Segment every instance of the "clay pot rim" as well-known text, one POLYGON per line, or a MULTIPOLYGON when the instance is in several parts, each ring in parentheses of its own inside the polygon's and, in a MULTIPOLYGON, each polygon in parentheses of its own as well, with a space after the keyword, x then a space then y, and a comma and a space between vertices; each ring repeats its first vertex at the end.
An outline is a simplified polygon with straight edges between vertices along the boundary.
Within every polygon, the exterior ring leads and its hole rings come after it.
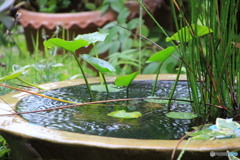
POLYGON ((94 26, 101 27, 107 23, 115 20, 116 18, 116 13, 112 11, 109 11, 103 14, 102 12, 98 10, 94 11, 90 11, 71 13, 46 13, 30 11, 23 9, 19 9, 18 12, 19 17, 19 21, 23 26, 24 27, 28 27, 30 26, 36 29, 38 29, 42 27, 44 27, 51 30, 55 28, 58 25, 64 28, 65 29, 69 29, 74 26, 77 26, 83 29, 84 29, 90 26, 94 26))
MULTIPOLYGON (((24 138, 36 139, 58 144, 69 144, 79 146, 92 146, 102 148, 120 149, 125 148, 142 150, 143 149, 152 150, 156 150, 169 151, 175 148, 179 141, 177 140, 146 140, 138 139, 118 138, 98 136, 92 135, 88 135, 57 130, 44 127, 33 124, 28 122, 19 116, 0 116, 0 132, 5 132, 13 134, 20 136, 24 138)), ((239 149, 240 148, 239 137, 237 138, 226 139, 210 140, 198 140, 190 142, 186 150, 191 151, 203 152, 204 151, 219 151, 239 149)), ((28 95, 30 95, 26 93, 15 92, 4 96, 0 96, 0 114, 14 113, 13 109, 19 100, 28 95)), ((70 80, 39 85, 44 88, 50 89, 54 89, 73 85, 84 84, 84 82, 81 78, 76 80, 70 80)), ((177 77, 173 74, 163 74, 159 76, 159 80, 173 80, 177 77)), ((142 79, 154 80, 155 75, 139 75, 136 80, 144 80, 142 79)), ((89 83, 97 83, 99 82, 98 78, 89 78, 89 83)), ((178 149, 183 149, 187 141, 185 140, 180 144, 178 149)), ((115 77, 108 77, 107 81, 111 82, 114 81, 115 77)), ((186 80, 186 76, 183 75, 179 78, 182 80, 186 80)))

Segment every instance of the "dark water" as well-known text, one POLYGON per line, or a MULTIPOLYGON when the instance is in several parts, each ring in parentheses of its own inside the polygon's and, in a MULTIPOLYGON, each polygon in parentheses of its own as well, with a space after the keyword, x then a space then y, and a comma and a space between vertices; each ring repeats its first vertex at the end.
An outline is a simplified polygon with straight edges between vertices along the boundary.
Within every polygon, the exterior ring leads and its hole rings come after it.
MULTIPOLYGON (((23 118, 33 123, 43 126, 55 129, 94 135, 129 138, 144 139, 178 139, 181 137, 193 126, 194 120, 186 120, 172 119, 165 116, 167 109, 166 105, 162 105, 154 103, 146 102, 143 100, 133 100, 135 101, 104 103, 108 105, 92 105, 61 109, 36 113, 22 114, 23 118), (137 111, 141 112, 143 116, 137 119, 120 119, 107 116, 107 114, 113 111, 119 110, 124 109, 128 111, 137 111)), ((39 97, 33 95, 24 98, 18 105, 18 112, 23 112, 32 111, 51 108, 68 105, 68 103, 64 103, 45 98, 39 97)), ((75 86, 44 92, 44 94, 50 96, 70 101, 79 102, 89 102, 89 97, 85 87, 80 85, 81 86, 75 86)), ((145 97, 150 96, 152 81, 145 82, 141 81, 141 83, 133 83, 130 88, 129 93, 129 97, 145 97)), ((156 95, 162 98, 167 98, 173 83, 172 81, 159 81, 158 86, 156 91, 156 95)), ((185 82, 178 82, 177 91, 174 96, 176 98, 188 98, 188 90, 185 82)), ((191 105, 176 102, 172 102, 171 111, 176 111, 191 112, 191 105)), ((119 93, 110 93, 108 99, 113 99, 126 98, 126 94, 124 90, 119 93)), ((95 97, 99 100, 105 100, 106 96, 106 93, 94 92, 95 97)))

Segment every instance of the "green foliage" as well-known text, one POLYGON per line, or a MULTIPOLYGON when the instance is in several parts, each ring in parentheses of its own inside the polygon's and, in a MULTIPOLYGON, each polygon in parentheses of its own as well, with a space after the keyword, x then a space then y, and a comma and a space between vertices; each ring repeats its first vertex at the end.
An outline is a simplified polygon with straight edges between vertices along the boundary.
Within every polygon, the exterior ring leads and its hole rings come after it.
POLYGON ((138 118, 142 116, 142 114, 141 113, 136 111, 134 112, 126 112, 126 110, 117 110, 119 111, 115 111, 108 114, 107 115, 112 117, 125 119, 129 119, 138 118))
POLYGON ((23 0, 21 1, 26 1, 26 6, 28 7, 27 9, 41 12, 52 13, 71 12, 84 11, 89 10, 93 10, 97 9, 97 7, 101 6, 101 4, 102 2, 98 0, 86 0, 82 1, 66 0, 37 0, 31 1, 27 0, 23 0))
POLYGON ((194 132, 190 134, 191 138, 189 139, 194 140, 201 140, 218 139, 231 138, 235 137, 240 136, 240 124, 229 119, 225 119, 217 118, 216 121, 216 125, 211 126, 209 127, 205 127, 202 129, 194 132))
POLYGON ((54 13, 58 12, 62 9, 64 9, 68 7, 71 3, 71 0, 38 0, 37 2, 39 7, 39 11, 41 12, 54 13))
POLYGON ((150 57, 147 61, 148 62, 155 62, 153 61, 164 62, 176 49, 176 47, 172 46, 168 47, 167 48, 156 53, 150 57))
POLYGON ((96 68, 99 72, 103 73, 108 72, 115 72, 115 68, 108 62, 98 58, 96 58, 92 56, 87 54, 84 54, 80 57, 83 59, 87 62, 89 63, 96 68))
POLYGON ((170 112, 166 113, 166 116, 170 118, 177 119, 193 119, 197 117, 197 115, 193 113, 187 112, 170 112))
POLYGON ((70 51, 78 65, 79 68, 83 76, 85 82, 88 89, 89 94, 92 99, 93 97, 93 95, 91 89, 84 71, 80 62, 80 61, 75 53, 76 50, 82 47, 88 46, 90 44, 86 41, 81 39, 72 41, 67 41, 62 39, 56 38, 52 38, 44 42, 45 47, 51 48, 55 46, 58 47, 65 49, 68 51, 70 51))
POLYGON ((82 47, 85 47, 89 45, 89 43, 85 40, 80 39, 72 41, 67 41, 62 39, 56 38, 52 38, 46 41, 44 41, 44 43, 45 47, 50 48, 55 47, 59 47, 71 52, 75 52, 78 49, 82 47))
POLYGON ((238 130, 239 134, 238 132, 239 136, 240 136, 240 124, 234 121, 230 120, 223 119, 219 118, 217 118, 216 123, 216 127, 220 130, 228 131, 229 132, 236 133, 238 130))
MULTIPOLYGON (((148 29, 145 25, 139 23, 139 18, 129 19, 130 12, 128 8, 126 7, 124 3, 126 0, 113 1, 111 0, 104 0, 103 4, 102 11, 106 11, 107 9, 111 9, 118 13, 118 16, 116 22, 111 22, 106 25, 99 31, 103 33, 109 33, 105 41, 96 45, 96 49, 100 55, 101 54, 108 52, 109 56, 108 58, 110 63, 116 68, 116 73, 124 75, 129 74, 135 71, 140 69, 140 67, 145 67, 140 64, 145 64, 145 59, 148 58, 152 51, 152 46, 146 49, 146 43, 144 43, 140 46, 138 36, 132 36, 131 31, 127 30, 116 25, 116 23, 131 30, 136 30, 137 32, 141 29, 143 35, 146 36, 150 33, 148 29), (139 46, 142 50, 142 56, 139 51, 139 46)), ((95 52, 94 48, 90 53, 92 56, 95 52)))
MULTIPOLYGON (((109 92, 109 91, 107 83, 105 77, 103 73, 108 72, 114 72, 116 71, 114 67, 108 62, 100 59, 99 58, 92 57, 91 55, 85 54, 81 56, 82 58, 96 68, 100 73, 100 79, 104 81, 105 87, 108 94, 109 92)), ((96 52, 95 43, 98 42, 102 42, 106 39, 107 35, 99 32, 95 32, 93 33, 81 35, 79 35, 74 39, 76 40, 81 39, 86 40, 89 44, 93 44, 96 56, 97 57, 98 57, 98 54, 96 52)))
POLYGON ((92 33, 79 35, 73 40, 77 40, 81 39, 86 41, 90 44, 95 44, 97 42, 101 42, 105 41, 106 38, 108 34, 106 33, 94 32, 92 33))
POLYGON ((213 139, 218 136, 227 136, 223 133, 213 131, 210 129, 205 129, 203 130, 197 131, 191 134, 192 135, 189 135, 193 137, 190 139, 195 140, 208 140, 213 139))
POLYGON ((143 99, 148 102, 155 103, 166 104, 170 101, 168 100, 162 100, 157 98, 161 98, 160 97, 154 96, 148 96, 147 99, 143 99))
MULTIPOLYGON (((199 1, 189 1, 189 13, 191 13, 188 18, 184 16, 183 5, 179 10, 174 13, 175 15, 176 28, 181 28, 179 31, 167 40, 174 40, 188 43, 179 43, 179 54, 185 68, 188 80, 190 91, 191 89, 190 96, 193 101, 193 111, 204 117, 208 115, 212 115, 208 118, 213 119, 220 116, 219 108, 213 106, 220 106, 229 108, 225 110, 236 110, 239 106, 240 97, 239 77, 240 69, 239 65, 240 55, 240 50, 231 45, 232 42, 239 42, 240 40, 237 29, 239 26, 236 18, 238 11, 239 1, 224 1, 224 3, 216 3, 216 1, 206 0, 204 4, 199 1), (181 17, 177 16, 178 12, 180 12, 181 17), (207 106, 204 104, 211 104, 212 106, 207 106), (192 27, 187 27, 190 23, 192 27)), ((234 116, 234 113, 230 113, 230 116, 234 116)))
POLYGON ((0 137, 0 159, 5 159, 6 158, 6 154, 10 153, 10 149, 7 144, 5 139, 1 136, 0 137))
POLYGON ((102 8, 101 6, 103 12, 110 8, 118 13, 120 13, 122 10, 123 9, 125 8, 124 3, 125 2, 127 1, 125 0, 120 0, 116 1, 110 0, 103 0, 102 8))
POLYGON ((0 77, 0 82, 3 81, 7 81, 11 80, 16 79, 30 86, 32 86, 38 88, 42 90, 44 90, 44 89, 40 87, 29 82, 25 81, 19 77, 24 73, 24 72, 31 67, 32 67, 31 65, 27 65, 23 67, 22 67, 19 69, 15 71, 8 75, 1 78, 0 77))
POLYGON ((130 73, 138 68, 139 62, 136 58, 136 55, 138 55, 138 50, 136 49, 130 49, 122 52, 118 52, 118 51, 108 56, 109 60, 109 61, 116 69, 116 74, 119 75, 125 75, 130 73))
POLYGON ((214 31, 210 28, 205 26, 192 24, 191 26, 186 26, 177 31, 177 32, 170 37, 166 38, 167 43, 168 42, 173 40, 183 42, 185 43, 193 39, 194 38, 196 38, 210 33, 214 31))
POLYGON ((27 72, 25 71, 31 67, 32 66, 28 65, 26 66, 25 66, 21 68, 20 69, 15 71, 8 75, 1 78, 0 77, 0 81, 10 80, 19 78, 19 77, 23 72, 27 72))
MULTIPOLYGON (((93 85, 91 86, 91 90, 99 92, 106 92, 107 91, 105 86, 101 84, 97 85, 93 85)), ((111 84, 108 84, 108 91, 111 92, 118 92, 122 90, 124 89, 119 88, 115 85, 111 84)))
MULTIPOLYGON (((17 34, 13 37, 14 42, 8 42, 6 46, 1 45, 0 50, 0 72, 0 77, 4 77, 21 68, 27 65, 33 66, 32 68, 27 70, 27 71, 19 77, 30 83, 35 84, 39 84, 66 80, 79 78, 83 78, 82 74, 80 74, 78 68, 78 64, 71 58, 73 58, 71 54, 57 55, 52 54, 49 52, 45 52, 44 55, 40 52, 37 54, 30 54, 27 49, 26 43, 25 43, 23 34, 17 34), (13 43, 13 46, 9 45, 13 43), (14 68, 14 70, 11 69, 14 68)), ((88 73, 88 75, 93 77, 96 76, 96 72, 93 71, 84 64, 82 66, 84 70, 88 73)), ((15 85, 20 83, 17 79, 11 79, 13 80, 3 82, 9 85, 15 85)), ((11 90, 6 88, 0 87, 0 95, 8 94, 11 90)))
POLYGON ((115 81, 115 85, 121 87, 126 86, 124 87, 128 87, 135 78, 140 72, 138 71, 133 73, 132 73, 128 75, 120 76, 119 75, 115 81))
POLYGON ((9 16, 10 15, 7 15, 6 11, 13 5, 15 1, 13 0, 0 0, 0 22, 10 31, 12 28, 15 22, 14 18, 9 16))

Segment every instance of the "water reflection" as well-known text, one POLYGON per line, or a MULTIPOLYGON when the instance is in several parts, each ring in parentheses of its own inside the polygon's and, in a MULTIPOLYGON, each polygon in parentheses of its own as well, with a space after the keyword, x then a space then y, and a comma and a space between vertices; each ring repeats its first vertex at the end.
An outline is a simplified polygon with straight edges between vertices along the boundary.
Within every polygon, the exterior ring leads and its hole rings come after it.
MULTIPOLYGON (((142 100, 137 101, 121 102, 108 103, 108 105, 98 105, 80 106, 72 108, 68 108, 27 114, 23 114, 23 118, 24 118, 33 123, 43 126, 56 129, 87 134, 116 137, 146 139, 178 139, 185 134, 186 131, 189 130, 192 125, 190 120, 183 120, 171 119, 165 116, 167 112, 166 105, 153 103, 142 100), (141 112, 143 116, 137 119, 119 119, 107 116, 108 113, 119 109, 124 109, 128 111, 137 111, 141 112)), ((66 103, 58 102, 53 100, 35 96, 35 95, 26 97, 18 104, 18 112, 36 111, 34 110, 46 109, 69 105, 66 103)), ((88 95, 85 88, 82 86, 74 86, 45 92, 43 94, 70 101, 79 102, 88 102, 88 95)), ((134 98, 139 97, 146 97, 150 95, 152 83, 151 81, 141 81, 141 83, 134 83, 129 90, 129 96, 134 98)), ((173 83, 172 81, 159 81, 155 95, 163 98, 168 96, 172 87, 173 83)), ((179 82, 174 98, 187 98, 188 89, 185 82, 179 82)), ((190 112, 191 108, 188 104, 181 104, 181 102, 173 102, 172 111, 185 111, 190 112)), ((124 90, 119 93, 111 93, 109 96, 110 99, 115 99, 126 98, 126 94, 124 90)), ((93 92, 97 95, 98 100, 102 100, 106 97, 101 95, 101 93, 93 92)))

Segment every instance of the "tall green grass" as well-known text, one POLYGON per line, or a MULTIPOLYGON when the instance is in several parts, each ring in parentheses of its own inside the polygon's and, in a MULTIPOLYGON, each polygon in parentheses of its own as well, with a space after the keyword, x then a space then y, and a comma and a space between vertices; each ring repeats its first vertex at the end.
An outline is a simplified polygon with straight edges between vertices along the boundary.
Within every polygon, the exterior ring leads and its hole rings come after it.
MULTIPOLYGON (((234 43, 240 42, 237 17, 239 6, 239 1, 223 1, 213 0, 195 1, 197 0, 188 1, 188 8, 179 1, 172 0, 172 4, 175 8, 174 10, 173 8, 175 24, 177 29, 187 26, 191 27, 190 24, 198 24, 206 26, 212 29, 213 33, 200 38, 194 38, 187 44, 181 43, 181 49, 179 53, 186 69, 189 86, 191 91, 190 94, 193 101, 193 110, 206 118, 213 119, 219 116, 222 117, 233 116, 239 108, 240 100, 239 84, 240 70, 240 49, 235 47, 234 43), (210 104, 212 105, 205 105, 210 104)), ((198 29, 192 27, 192 31, 198 29)), ((179 35, 183 37, 185 35, 179 35)))
MULTIPOLYGON (((180 66, 179 70, 184 67, 186 71, 188 83, 190 91, 190 99, 193 100, 192 107, 193 105, 193 111, 206 119, 213 120, 217 117, 233 117, 239 112, 240 98, 240 85, 239 87, 240 79, 240 49, 236 47, 236 43, 240 42, 238 21, 237 21, 239 6, 239 0, 230 1, 208 0, 199 1, 195 0, 185 2, 181 1, 171 0, 172 9, 175 25, 177 31, 186 26, 190 28, 193 38, 198 28, 197 25, 202 25, 211 28, 213 32, 202 37, 198 38, 194 38, 187 43, 174 42, 180 45, 178 52, 180 62, 180 66)), ((162 32, 168 37, 169 36, 144 6, 140 0, 137 0, 157 25, 162 32)), ((179 32, 179 36, 182 42, 183 42, 186 37, 187 33, 179 32)), ((175 87, 173 89, 170 98, 174 95, 175 87)), ((176 79, 177 84, 178 79, 176 79)))

